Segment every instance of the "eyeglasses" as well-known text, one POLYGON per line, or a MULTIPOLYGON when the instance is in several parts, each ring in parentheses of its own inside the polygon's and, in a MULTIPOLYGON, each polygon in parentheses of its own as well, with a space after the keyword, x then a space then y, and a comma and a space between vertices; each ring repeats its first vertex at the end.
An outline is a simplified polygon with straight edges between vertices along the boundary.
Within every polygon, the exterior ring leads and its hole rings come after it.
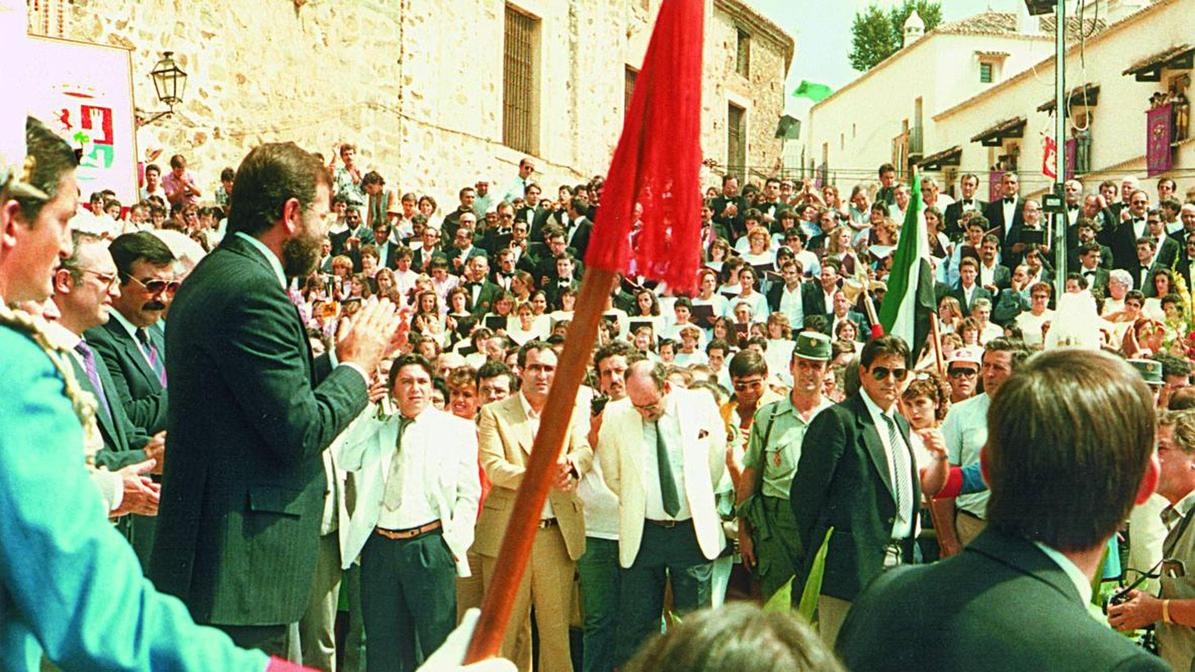
POLYGON ((139 285, 149 293, 154 295, 162 293, 164 290, 168 295, 173 295, 182 283, 175 281, 168 281, 157 279, 151 279, 143 281, 132 276, 127 276, 129 280, 133 281, 139 285))
POLYGON ((894 368, 882 367, 876 366, 870 372, 873 378, 877 381, 883 381, 891 375, 896 381, 902 381, 907 377, 908 373, 907 368, 894 368))
POLYGON ((974 369, 964 368, 951 368, 947 370, 950 377, 977 377, 978 371, 974 369))
POLYGON ((119 278, 119 274, 110 274, 104 273, 91 269, 80 269, 77 271, 81 274, 90 274, 96 277, 105 288, 110 290, 112 286, 116 284, 119 278))

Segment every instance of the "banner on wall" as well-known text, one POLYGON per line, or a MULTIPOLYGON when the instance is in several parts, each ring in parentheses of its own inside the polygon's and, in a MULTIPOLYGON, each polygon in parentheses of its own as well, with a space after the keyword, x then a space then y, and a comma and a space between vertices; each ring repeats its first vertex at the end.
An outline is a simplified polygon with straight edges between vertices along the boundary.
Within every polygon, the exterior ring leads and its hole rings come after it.
POLYGON ((1148 176, 1152 177, 1167 172, 1172 166, 1173 157, 1171 145, 1172 139, 1172 106, 1168 104, 1148 111, 1147 115, 1147 164, 1148 176))
POLYGON ((128 205, 138 201, 137 178, 137 156, 135 139, 131 52, 123 48, 42 37, 32 36, 28 39, 30 71, 29 80, 30 114, 39 118, 82 153, 77 173, 83 200, 96 190, 111 189, 122 203, 128 205))

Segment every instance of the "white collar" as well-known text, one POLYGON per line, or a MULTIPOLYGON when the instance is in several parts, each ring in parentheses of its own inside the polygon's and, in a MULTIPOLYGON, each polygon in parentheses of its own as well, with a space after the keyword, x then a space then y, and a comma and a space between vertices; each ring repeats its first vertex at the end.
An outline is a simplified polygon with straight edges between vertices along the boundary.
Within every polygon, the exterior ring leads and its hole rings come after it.
POLYGON ((1081 604, 1086 605, 1091 601, 1093 591, 1090 580, 1069 558, 1057 550, 1039 542, 1034 542, 1034 545, 1058 565, 1073 583, 1081 599, 1081 604))
POLYGON ((110 319, 116 320, 127 332, 129 336, 137 340, 136 331, 139 329, 134 325, 117 310, 114 307, 109 310, 110 319))
POLYGON ((280 260, 266 245, 256 238, 238 230, 235 235, 246 241, 263 255, 276 275, 283 290, 286 290, 286 276, 280 260))
POLYGON ((879 422, 885 417, 889 420, 895 423, 896 410, 896 404, 893 404, 892 408, 886 413, 872 400, 865 389, 860 389, 859 393, 873 420, 873 423, 879 426, 879 422))
POLYGON ((538 420, 541 416, 541 413, 535 411, 526 397, 523 391, 519 390, 518 397, 526 418, 538 420))
POLYGON ((47 339, 51 344, 65 351, 73 352, 77 345, 84 340, 81 336, 71 331, 61 324, 55 321, 51 321, 44 324, 47 339))

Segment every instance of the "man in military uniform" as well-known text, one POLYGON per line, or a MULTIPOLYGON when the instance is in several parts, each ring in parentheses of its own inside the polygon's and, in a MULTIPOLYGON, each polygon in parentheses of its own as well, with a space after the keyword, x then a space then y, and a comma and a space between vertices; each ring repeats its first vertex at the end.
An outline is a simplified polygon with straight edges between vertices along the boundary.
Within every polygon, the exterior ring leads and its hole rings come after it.
POLYGON ((740 518, 739 537, 743 562, 757 571, 765 601, 795 575, 792 560, 796 553, 797 532, 788 500, 792 482, 800 457, 806 430, 816 414, 833 403, 822 395, 822 383, 831 355, 831 343, 829 337, 819 332, 802 332, 798 336, 790 364, 793 386, 790 396, 761 407, 756 413, 752 425, 737 497, 740 518))

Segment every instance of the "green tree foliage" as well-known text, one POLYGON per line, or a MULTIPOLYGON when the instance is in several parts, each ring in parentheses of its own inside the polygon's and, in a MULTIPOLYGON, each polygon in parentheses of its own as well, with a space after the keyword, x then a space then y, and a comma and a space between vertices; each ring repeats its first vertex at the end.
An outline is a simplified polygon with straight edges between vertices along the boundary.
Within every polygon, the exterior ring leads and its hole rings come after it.
POLYGON ((940 3, 933 0, 904 0, 901 4, 891 8, 886 12, 874 3, 856 14, 851 28, 852 36, 852 50, 849 56, 852 67, 859 71, 866 71, 897 51, 903 44, 903 24, 915 9, 925 24, 927 33, 940 24, 942 19, 940 3))

